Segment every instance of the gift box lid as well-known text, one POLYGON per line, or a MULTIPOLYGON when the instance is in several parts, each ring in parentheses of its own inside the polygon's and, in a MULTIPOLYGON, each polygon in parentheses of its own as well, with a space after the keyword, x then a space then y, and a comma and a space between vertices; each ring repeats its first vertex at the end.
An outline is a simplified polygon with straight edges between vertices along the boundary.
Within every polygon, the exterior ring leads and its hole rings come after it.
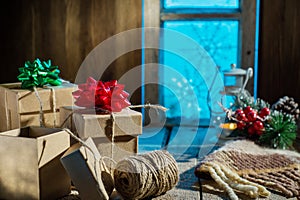
POLYGON ((96 114, 94 110, 81 108, 79 107, 66 106, 60 108, 61 114, 60 120, 63 121, 72 114, 71 125, 70 125, 72 130, 77 132, 80 137, 85 139, 89 137, 105 137, 112 138, 112 134, 115 137, 124 136, 137 136, 142 134, 142 113, 129 109, 124 109, 120 112, 113 113, 115 121, 114 130, 112 130, 112 120, 110 114, 96 114))
MULTIPOLYGON (((40 104, 36 95, 34 91, 26 89, 21 89, 21 83, 20 82, 16 83, 12 83, 0 84, 0 93, 2 97, 0 99, 0 106, 1 106, 20 114, 27 113, 38 112, 40 108, 40 104)), ((40 98, 43 103, 43 111, 49 111, 53 109, 54 100, 57 108, 62 106, 73 105, 73 99, 72 92, 77 90, 77 85, 68 82, 64 82, 59 86, 49 86, 42 88, 37 88, 38 94, 40 98), (52 94, 52 87, 56 94, 52 94)))

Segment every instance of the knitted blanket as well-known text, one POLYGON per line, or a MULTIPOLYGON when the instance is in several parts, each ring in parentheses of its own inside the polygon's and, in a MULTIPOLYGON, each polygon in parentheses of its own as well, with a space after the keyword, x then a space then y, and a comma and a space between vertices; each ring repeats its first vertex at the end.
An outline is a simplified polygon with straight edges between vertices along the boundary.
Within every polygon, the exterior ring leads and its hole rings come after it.
POLYGON ((269 189, 287 197, 300 197, 300 154, 296 152, 285 150, 278 150, 262 148, 251 141, 243 140, 237 140, 226 144, 225 146, 206 156, 202 162, 195 168, 195 175, 200 178, 210 177, 229 195, 230 199, 235 200, 239 199, 236 192, 241 192, 252 198, 262 197, 266 197, 270 195, 269 189))

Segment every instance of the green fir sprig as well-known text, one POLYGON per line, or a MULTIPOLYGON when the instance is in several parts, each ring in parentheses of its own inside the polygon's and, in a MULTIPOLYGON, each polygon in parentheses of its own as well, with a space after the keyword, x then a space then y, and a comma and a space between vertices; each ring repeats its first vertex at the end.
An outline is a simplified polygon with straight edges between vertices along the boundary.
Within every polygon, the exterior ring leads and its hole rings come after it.
POLYGON ((251 96, 249 92, 245 90, 243 91, 245 92, 240 92, 237 96, 234 103, 234 107, 237 108, 243 108, 249 106, 256 110, 259 110, 265 107, 270 108, 270 104, 267 102, 259 98, 258 98, 255 100, 253 96, 251 96))
POLYGON ((294 119, 291 115, 285 114, 281 112, 274 110, 271 114, 269 119, 266 124, 264 134, 261 135, 258 142, 263 145, 273 147, 271 148, 287 149, 291 148, 295 139, 296 139, 297 133, 297 127, 296 123, 294 119))

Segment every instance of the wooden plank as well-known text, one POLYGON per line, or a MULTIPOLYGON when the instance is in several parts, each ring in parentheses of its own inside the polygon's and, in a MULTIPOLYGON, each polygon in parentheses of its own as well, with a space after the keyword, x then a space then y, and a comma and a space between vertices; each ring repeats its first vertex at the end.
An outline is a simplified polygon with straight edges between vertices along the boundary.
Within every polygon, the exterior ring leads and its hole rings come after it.
MULTIPOLYGON (((144 43, 146 47, 151 47, 149 46, 158 47, 159 45, 159 39, 160 35, 159 31, 160 25, 160 0, 144 0, 144 26, 147 28, 152 28, 150 27, 156 28, 155 31, 145 31, 145 39, 144 43)), ((145 49, 145 83, 158 83, 158 69, 159 49, 145 49), (150 67, 146 65, 151 63, 150 67)), ((145 86, 145 102, 149 102, 154 104, 159 103, 158 96, 159 98, 158 88, 158 84, 149 84, 145 86)))
MULTIPOLYGON (((240 67, 246 69, 250 67, 254 68, 255 50, 255 45, 256 23, 256 1, 254 0, 242 0, 240 1, 241 5, 241 9, 240 32, 240 67)), ((250 91, 251 94, 253 94, 254 84, 254 78, 250 79, 249 80, 246 89, 250 91)))
MULTIPOLYGON (((0 34, 0 39, 1 45, 0 52, 2 64, 7 70, 5 74, 1 73, 0 78, 0 82, 17 82, 18 68, 24 65, 25 60, 34 60, 35 58, 46 59, 51 59, 55 65, 59 66, 61 70, 61 77, 74 82, 78 70, 82 62, 91 50, 103 41, 116 34, 128 30, 141 27, 141 0, 92 0, 88 1, 84 0, 53 0, 49 1, 31 0, 13 0, 4 2, 1 6, 0 25, 3 28, 0 34)), ((129 53, 118 58, 109 66, 102 78, 106 80, 119 78, 125 73, 131 69, 141 64, 141 51, 137 50, 129 53)), ((140 91, 138 90, 132 99, 132 103, 136 104, 140 102, 140 91)), ((138 84, 141 82, 140 75, 137 75, 134 81, 138 84)))
POLYGON ((258 96, 272 103, 276 102, 282 96, 286 95, 294 97, 297 102, 300 102, 300 94, 297 90, 300 86, 300 72, 299 68, 300 64, 300 19, 300 15, 299 11, 300 7, 300 1, 296 0, 282 1, 263 0, 265 1, 261 1, 261 23, 260 34, 259 57, 258 96))

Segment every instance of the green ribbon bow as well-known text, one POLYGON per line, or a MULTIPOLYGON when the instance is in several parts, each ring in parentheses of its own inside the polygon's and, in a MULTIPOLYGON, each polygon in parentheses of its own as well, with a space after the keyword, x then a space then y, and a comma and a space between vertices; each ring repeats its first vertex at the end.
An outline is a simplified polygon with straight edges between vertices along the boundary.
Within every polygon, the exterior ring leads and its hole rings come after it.
POLYGON ((25 66, 21 68, 19 68, 20 75, 18 76, 18 80, 22 82, 21 88, 26 89, 31 89, 34 87, 42 87, 47 84, 55 86, 61 85, 61 80, 59 76, 60 71, 57 66, 52 66, 51 64, 51 60, 46 61, 42 61, 42 63, 38 58, 33 62, 27 61, 25 62, 25 66))

